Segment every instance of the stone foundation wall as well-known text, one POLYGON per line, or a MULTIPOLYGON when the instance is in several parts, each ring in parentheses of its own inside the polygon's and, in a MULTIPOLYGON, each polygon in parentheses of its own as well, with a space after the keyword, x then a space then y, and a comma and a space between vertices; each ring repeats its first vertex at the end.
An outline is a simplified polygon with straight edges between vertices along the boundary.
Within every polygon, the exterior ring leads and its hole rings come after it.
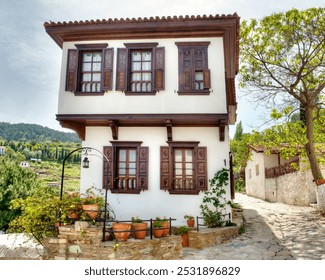
POLYGON ((241 209, 232 209, 232 220, 236 225, 236 226, 216 228, 200 228, 199 231, 189 231, 189 247, 201 249, 211 246, 217 245, 236 237, 239 233, 240 228, 243 224, 243 218, 241 209))
POLYGON ((64 260, 68 259, 73 260, 163 260, 180 259, 183 254, 181 242, 182 242, 181 236, 169 236, 157 239, 151 239, 148 237, 143 240, 130 239, 125 242, 120 242, 110 241, 102 242, 102 228, 94 226, 86 228, 80 227, 78 221, 75 226, 65 226, 59 228, 59 234, 58 238, 49 238, 44 241, 45 252, 43 255, 43 259, 47 259, 64 260))

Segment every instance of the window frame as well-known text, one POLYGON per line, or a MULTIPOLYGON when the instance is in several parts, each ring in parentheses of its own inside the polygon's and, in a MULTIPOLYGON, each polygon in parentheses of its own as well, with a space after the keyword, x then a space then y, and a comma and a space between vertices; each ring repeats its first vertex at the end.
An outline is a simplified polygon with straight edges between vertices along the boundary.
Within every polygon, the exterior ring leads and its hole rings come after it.
POLYGON ((103 95, 105 91, 112 90, 113 70, 114 48, 107 48, 109 44, 75 44, 76 49, 69 49, 68 52, 66 79, 66 85, 65 90, 67 91, 74 92, 75 95, 86 96, 94 96, 103 95), (101 52, 100 80, 100 91, 91 91, 87 92, 81 90, 83 57, 82 57, 84 52, 101 52))
POLYGON ((168 146, 160 146, 160 189, 167 190, 171 194, 198 195, 202 191, 206 191, 208 187, 207 172, 207 148, 200 146, 198 141, 167 141, 168 146), (175 164, 175 159, 174 154, 177 149, 193 149, 193 172, 194 188, 184 189, 179 189, 175 188, 175 176, 174 172, 175 164))
POLYGON ((125 95, 132 96, 136 96, 155 95, 159 91, 164 89, 164 80, 165 54, 165 47, 158 47, 158 43, 154 42, 155 43, 124 43, 125 48, 117 48, 117 63, 116 86, 116 91, 123 91, 125 95), (137 51, 141 52, 146 51, 151 51, 151 91, 132 91, 131 86, 131 76, 132 52, 137 51))
POLYGON ((211 86, 210 75, 210 70, 208 67, 208 47, 211 41, 203 41, 201 42, 175 42, 178 48, 178 95, 209 95, 211 86), (196 73, 202 73, 202 79, 203 89, 196 89, 196 73), (201 52, 201 58, 195 56, 196 52, 201 52))
POLYGON ((111 146, 104 146, 104 155, 108 158, 109 162, 103 160, 103 188, 107 188, 111 190, 112 193, 140 194, 140 192, 148 189, 148 171, 149 151, 149 147, 143 147, 141 141, 111 141, 111 146), (119 176, 118 170, 119 156, 119 151, 122 149, 136 150, 136 173, 135 186, 133 189, 127 188, 121 188, 120 182, 117 180, 119 176))

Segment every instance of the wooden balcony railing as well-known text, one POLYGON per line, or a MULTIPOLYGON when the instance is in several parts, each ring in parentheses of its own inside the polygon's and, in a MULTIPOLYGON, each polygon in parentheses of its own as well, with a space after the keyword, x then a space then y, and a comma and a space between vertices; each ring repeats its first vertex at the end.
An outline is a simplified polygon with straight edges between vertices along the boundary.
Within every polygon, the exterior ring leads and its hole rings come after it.
POLYGON ((117 189, 122 190, 136 190, 137 188, 137 183, 136 178, 135 176, 131 177, 124 177, 120 176, 115 178, 115 181, 117 189))
POLYGON ((194 190, 195 188, 195 183, 193 178, 175 178, 173 179, 174 183, 174 190, 194 190))
POLYGON ((292 173, 297 171, 297 168, 296 170, 295 165, 299 167, 299 158, 288 163, 275 167, 269 168, 265 168, 265 176, 268 180, 268 178, 273 178, 281 176, 287 174, 292 173))

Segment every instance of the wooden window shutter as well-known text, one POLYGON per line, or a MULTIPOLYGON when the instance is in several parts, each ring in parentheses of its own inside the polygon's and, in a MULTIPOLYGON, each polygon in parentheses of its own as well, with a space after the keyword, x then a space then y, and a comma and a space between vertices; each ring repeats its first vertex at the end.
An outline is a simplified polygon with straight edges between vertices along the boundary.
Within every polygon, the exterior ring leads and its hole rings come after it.
POLYGON ((196 171, 196 185, 198 190, 201 191, 206 191, 208 188, 207 168, 207 148, 205 147, 198 147, 197 149, 196 162, 197 166, 196 171))
POLYGON ((170 152, 170 148, 167 146, 163 146, 161 147, 160 148, 160 189, 164 190, 168 190, 171 189, 172 176, 171 171, 171 165, 172 165, 170 152))
POLYGON ((164 47, 160 47, 155 49, 155 89, 159 91, 160 90, 164 90, 165 88, 165 81, 164 83, 165 75, 165 49, 164 47))
POLYGON ((203 77, 204 89, 209 89, 211 88, 210 73, 210 69, 204 69, 203 72, 203 77))
POLYGON ((137 187, 142 190, 147 190, 148 188, 148 174, 149 154, 149 147, 140 147, 139 150, 139 157, 138 164, 139 164, 137 177, 137 187))
POLYGON ((104 157, 103 162, 103 188, 106 189, 113 189, 114 187, 113 168, 113 148, 110 146, 105 146, 104 149, 104 154, 107 158, 110 161, 108 162, 104 157))
POLYGON ((78 60, 78 51, 75 49, 69 49, 68 52, 67 67, 66 82, 66 86, 65 90, 67 91, 74 92, 76 91, 77 78, 78 60))
POLYGON ((116 83, 116 90, 124 91, 127 90, 127 64, 128 66, 127 59, 127 49, 125 48, 118 48, 117 53, 117 64, 116 83))
POLYGON ((113 48, 103 49, 103 55, 102 74, 102 89, 105 90, 112 90, 112 86, 113 70, 113 64, 114 50, 113 48))

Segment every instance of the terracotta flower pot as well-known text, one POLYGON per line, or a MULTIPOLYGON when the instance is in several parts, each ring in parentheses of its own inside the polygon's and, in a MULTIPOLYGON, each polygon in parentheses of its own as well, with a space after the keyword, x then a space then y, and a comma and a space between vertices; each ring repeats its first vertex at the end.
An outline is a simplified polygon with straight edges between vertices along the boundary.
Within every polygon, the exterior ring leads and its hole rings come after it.
POLYGON ((169 221, 165 221, 161 223, 162 225, 163 231, 163 235, 161 236, 166 237, 169 233, 170 223, 169 221))
POLYGON ((67 214, 67 216, 68 218, 76 220, 80 218, 80 216, 78 212, 74 211, 69 211, 67 214))
POLYGON ((131 229, 134 230, 133 235, 135 239, 144 239, 146 237, 147 231, 146 231, 148 223, 132 223, 131 225, 131 229))
POLYGON ((188 227, 194 227, 195 221, 194 219, 190 219, 186 221, 188 222, 187 223, 188 227))
POLYGON ((189 237, 188 233, 183 234, 181 235, 182 239, 182 246, 184 247, 188 247, 189 245, 189 237))
POLYGON ((90 219, 95 220, 99 213, 99 205, 97 204, 90 204, 88 205, 82 205, 82 207, 83 211, 87 214, 90 219))
POLYGON ((318 186, 324 184, 325 184, 325 179, 317 179, 316 182, 317 187, 318 186))
POLYGON ((163 237, 164 230, 160 228, 154 228, 153 230, 153 234, 155 238, 159 238, 163 237))
POLYGON ((129 237, 131 228, 131 224, 127 223, 113 223, 112 228, 113 226, 114 236, 117 241, 127 241, 127 240, 129 237))

